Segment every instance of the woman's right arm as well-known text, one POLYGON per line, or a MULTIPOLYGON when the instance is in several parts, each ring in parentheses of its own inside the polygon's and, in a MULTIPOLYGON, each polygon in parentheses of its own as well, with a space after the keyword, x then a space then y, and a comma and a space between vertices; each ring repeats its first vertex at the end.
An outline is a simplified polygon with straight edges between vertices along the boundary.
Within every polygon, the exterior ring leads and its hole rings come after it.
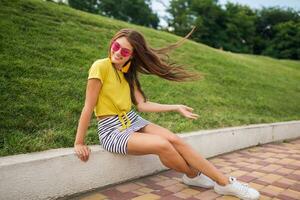
POLYGON ((100 80, 98 79, 89 79, 87 84, 86 93, 85 103, 80 117, 76 135, 76 138, 74 144, 75 151, 79 159, 83 161, 87 161, 89 157, 90 150, 89 149, 84 143, 84 138, 90 123, 91 116, 96 105, 100 90, 102 85, 100 80))

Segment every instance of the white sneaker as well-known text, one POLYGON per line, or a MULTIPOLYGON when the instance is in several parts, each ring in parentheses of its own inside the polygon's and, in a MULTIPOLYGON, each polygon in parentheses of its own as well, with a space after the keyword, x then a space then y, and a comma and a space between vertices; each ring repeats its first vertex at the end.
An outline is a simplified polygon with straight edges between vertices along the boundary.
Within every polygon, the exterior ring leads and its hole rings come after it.
POLYGON ((198 173, 198 175, 197 176, 193 178, 189 178, 185 173, 182 178, 182 179, 185 184, 195 186, 206 188, 213 188, 215 184, 215 182, 211 179, 202 173, 198 173))
POLYGON ((224 195, 232 195, 244 200, 258 200, 260 195, 258 191, 254 189, 249 187, 248 184, 238 182, 235 177, 229 177, 229 184, 225 186, 222 186, 217 183, 215 183, 214 190, 216 193, 224 195))

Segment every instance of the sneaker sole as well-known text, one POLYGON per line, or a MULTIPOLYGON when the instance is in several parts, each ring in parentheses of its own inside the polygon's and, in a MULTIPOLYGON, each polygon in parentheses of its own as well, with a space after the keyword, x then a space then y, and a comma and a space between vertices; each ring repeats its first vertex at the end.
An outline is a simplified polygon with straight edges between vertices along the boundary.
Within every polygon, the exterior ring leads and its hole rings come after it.
POLYGON ((243 200, 258 200, 259 198, 259 197, 254 199, 252 198, 244 198, 234 195, 236 194, 230 193, 226 193, 218 192, 215 190, 216 193, 223 195, 230 195, 236 197, 237 197, 243 200))
POLYGON ((182 181, 184 184, 192 186, 200 187, 208 189, 214 188, 214 186, 210 186, 200 185, 192 184, 188 184, 183 181, 182 181))

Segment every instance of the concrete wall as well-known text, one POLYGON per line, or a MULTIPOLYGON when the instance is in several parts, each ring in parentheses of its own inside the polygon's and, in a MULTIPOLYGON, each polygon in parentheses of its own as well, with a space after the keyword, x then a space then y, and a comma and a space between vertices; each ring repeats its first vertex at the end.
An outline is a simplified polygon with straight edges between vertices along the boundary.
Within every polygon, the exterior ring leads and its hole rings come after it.
MULTIPOLYGON (((42 152, 33 153, 10 156, 0 158, 0 199, 11 200, 15 200, 19 199, 26 200, 36 200, 53 199, 87 191, 97 188, 126 181, 126 180, 133 179, 152 174, 168 168, 163 166, 156 155, 152 155, 136 156, 115 154, 107 152, 98 145, 90 146, 92 151, 89 161, 85 163, 81 161, 75 156, 73 148, 54 149, 42 152)), ((207 158, 228 152, 260 144, 300 137, 300 121, 292 121, 268 124, 263 124, 210 130, 180 134, 193 148, 207 158)))

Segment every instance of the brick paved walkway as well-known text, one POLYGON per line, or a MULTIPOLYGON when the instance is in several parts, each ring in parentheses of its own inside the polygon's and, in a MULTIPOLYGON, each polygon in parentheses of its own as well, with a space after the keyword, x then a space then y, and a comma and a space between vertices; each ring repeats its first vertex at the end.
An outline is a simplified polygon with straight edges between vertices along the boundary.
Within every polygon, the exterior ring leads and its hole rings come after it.
MULTIPOLYGON (((239 181, 247 183, 261 192, 261 200, 269 199, 276 200, 300 200, 300 139, 289 141, 290 142, 266 144, 218 156, 208 159, 212 163, 223 172, 228 175, 235 176, 239 181)), ((239 199, 231 196, 221 196, 217 194, 211 189, 207 189, 186 185, 181 182, 182 174, 172 170, 168 170, 158 174, 113 186, 105 189, 100 189, 71 199, 86 200, 109 200, 124 200, 128 199, 139 200, 154 200, 158 199, 165 200, 180 200, 184 199, 189 200, 209 200, 213 199, 222 200, 232 200, 239 199)))

